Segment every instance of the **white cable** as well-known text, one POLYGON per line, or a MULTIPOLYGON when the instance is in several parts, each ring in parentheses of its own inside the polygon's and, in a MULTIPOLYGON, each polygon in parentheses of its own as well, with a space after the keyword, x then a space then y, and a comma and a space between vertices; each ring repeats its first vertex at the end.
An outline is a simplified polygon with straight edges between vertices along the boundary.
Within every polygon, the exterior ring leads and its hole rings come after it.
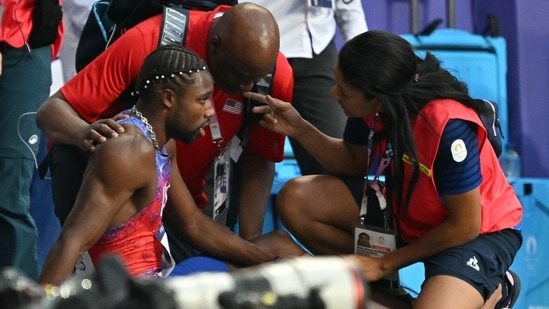
MULTIPOLYGON (((27 148, 30 152, 33 158, 35 168, 38 172, 38 164, 36 155, 30 146, 23 138, 21 134, 20 125, 21 120, 23 117, 36 114, 36 112, 27 112, 22 114, 21 114, 18 119, 17 126, 17 133, 20 140, 27 148)), ((44 179, 52 179, 49 177, 45 176, 44 179)), ((40 137, 37 137, 39 142, 40 137)))

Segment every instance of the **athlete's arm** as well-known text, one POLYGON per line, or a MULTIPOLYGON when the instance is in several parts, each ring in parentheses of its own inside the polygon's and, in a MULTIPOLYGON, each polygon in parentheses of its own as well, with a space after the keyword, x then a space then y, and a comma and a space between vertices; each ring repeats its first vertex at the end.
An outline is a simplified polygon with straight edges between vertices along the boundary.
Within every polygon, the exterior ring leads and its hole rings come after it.
POLYGON ((170 226, 177 227, 175 233, 177 238, 185 240, 192 246, 203 253, 240 266, 249 266, 272 260, 275 255, 265 251, 259 247, 237 236, 224 226, 216 222, 211 218, 204 214, 196 205, 186 185, 180 175, 176 160, 172 160, 172 168, 171 185, 168 194, 168 200, 167 205, 164 211, 164 220, 169 221, 170 226))
POLYGON ((65 223, 60 235, 47 256, 39 281, 43 284, 58 284, 70 276, 79 257, 95 244, 108 229, 119 225, 136 213, 138 208, 137 204, 152 200, 155 190, 148 196, 139 200, 133 195, 137 190, 141 192, 150 186, 156 186, 156 172, 153 146, 143 136, 137 137, 133 134, 128 134, 116 139, 112 139, 99 147, 90 158, 89 164, 84 175, 83 182, 74 206, 65 223), (139 167, 135 167, 138 161, 139 167))

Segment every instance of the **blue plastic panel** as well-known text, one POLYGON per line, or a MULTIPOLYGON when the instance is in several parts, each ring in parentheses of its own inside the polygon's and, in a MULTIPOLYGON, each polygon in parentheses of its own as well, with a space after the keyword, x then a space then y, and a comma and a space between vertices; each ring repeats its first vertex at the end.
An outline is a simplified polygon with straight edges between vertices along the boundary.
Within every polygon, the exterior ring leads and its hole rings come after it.
POLYGON ((516 257, 511 269, 518 273, 521 279, 522 285, 521 293, 514 309, 536 309, 549 308, 549 269, 548 265, 549 257, 549 247, 547 227, 549 227, 549 179, 531 178, 518 178, 510 180, 524 208, 524 212, 522 228, 523 238, 523 244, 516 257))
MULTIPOLYGON (((486 37, 479 35, 473 35, 468 32, 456 29, 440 29, 427 36, 402 35, 402 37, 411 43, 419 56, 423 57, 426 51, 431 51, 441 62, 443 67, 447 69, 459 79, 467 84, 471 95, 476 98, 490 100, 498 103, 500 119, 504 136, 508 137, 508 107, 506 74, 507 76, 507 64, 506 41, 501 37, 486 37)), ((503 139, 503 144, 507 145, 507 140, 503 139)))
POLYGON ((423 263, 418 262, 413 264, 399 270, 399 277, 401 286, 412 296, 416 298, 421 290, 421 286, 425 279, 425 272, 423 263))
POLYGON ((276 194, 279 190, 282 185, 287 181, 293 178, 300 176, 301 174, 299 167, 296 160, 291 158, 287 158, 280 162, 276 163, 275 168, 275 178, 271 192, 272 194, 276 194))
POLYGON ((286 138, 284 148, 284 160, 275 164, 275 177, 273 185, 270 193, 276 195, 284 183, 289 180, 296 177, 301 176, 300 170, 296 160, 295 159, 291 145, 288 138, 286 138))
POLYGON ((284 147, 284 154, 285 158, 294 158, 294 155, 292 147, 290 142, 288 138, 289 137, 286 137, 284 147))

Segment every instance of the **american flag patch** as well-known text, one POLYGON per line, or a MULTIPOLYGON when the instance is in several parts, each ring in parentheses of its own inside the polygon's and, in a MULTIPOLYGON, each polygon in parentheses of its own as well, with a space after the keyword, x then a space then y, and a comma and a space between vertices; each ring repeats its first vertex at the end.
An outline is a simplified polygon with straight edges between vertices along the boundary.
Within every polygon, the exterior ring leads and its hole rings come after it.
POLYGON ((227 99, 223 108, 223 112, 224 111, 237 115, 238 115, 242 114, 243 108, 243 103, 235 100, 233 99, 227 99))

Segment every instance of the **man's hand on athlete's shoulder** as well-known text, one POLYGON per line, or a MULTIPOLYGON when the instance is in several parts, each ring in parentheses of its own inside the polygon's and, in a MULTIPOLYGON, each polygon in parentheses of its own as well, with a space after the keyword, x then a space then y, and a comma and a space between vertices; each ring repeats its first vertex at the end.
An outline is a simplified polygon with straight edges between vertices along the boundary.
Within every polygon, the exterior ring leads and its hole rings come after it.
POLYGON ((130 117, 125 114, 118 114, 112 118, 100 119, 90 124, 81 134, 80 142, 79 147, 84 150, 90 151, 94 151, 97 144, 106 142, 108 138, 113 138, 117 137, 125 132, 124 128, 115 121, 122 119, 130 117))

